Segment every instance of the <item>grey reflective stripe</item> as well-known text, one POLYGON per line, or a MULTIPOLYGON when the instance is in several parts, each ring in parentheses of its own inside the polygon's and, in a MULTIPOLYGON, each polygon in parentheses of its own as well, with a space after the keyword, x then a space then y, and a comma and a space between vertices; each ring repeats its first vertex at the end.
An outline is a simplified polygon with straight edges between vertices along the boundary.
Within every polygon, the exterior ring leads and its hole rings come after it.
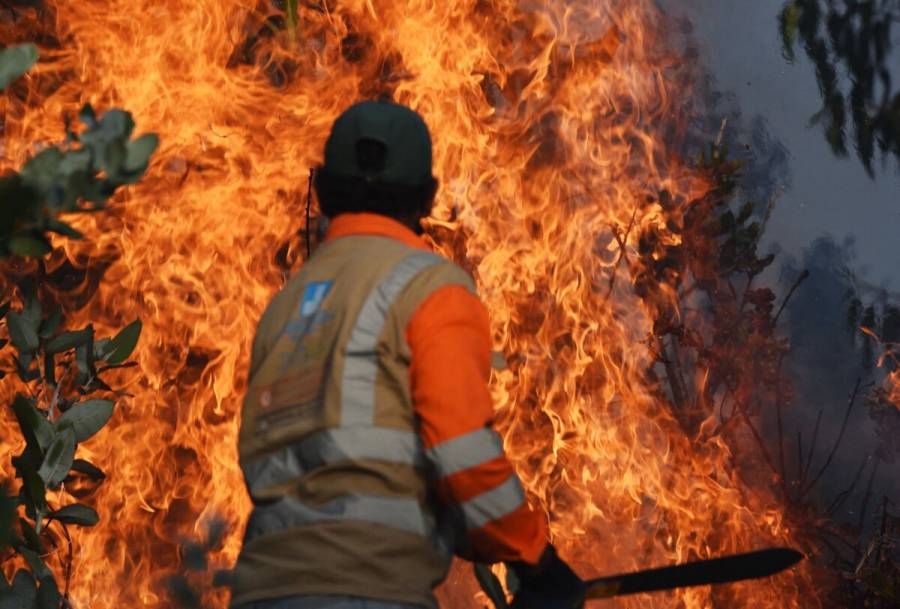
POLYGON ((403 259, 393 267, 369 295, 362 307, 347 343, 341 387, 341 426, 348 427, 373 425, 374 419, 375 387, 378 365, 377 345, 385 324, 388 312, 402 289, 421 271, 444 260, 440 256, 427 252, 417 252, 403 259))
POLYGON ((253 510, 246 529, 245 542, 268 535, 282 532, 288 529, 321 522, 354 520, 379 525, 420 535, 426 537, 430 527, 426 523, 417 500, 413 499, 383 497, 357 494, 339 497, 319 506, 308 505, 293 497, 286 497, 270 505, 258 506, 253 510))
POLYGON ((489 428, 482 428, 437 445, 427 451, 426 455, 433 464, 439 477, 441 478, 495 459, 503 455, 502 441, 498 434, 489 428))
POLYGON ((471 499, 460 504, 465 520, 467 529, 477 529, 515 510, 524 503, 524 493, 517 477, 514 473, 502 484, 471 499))
POLYGON ((423 460, 419 436, 415 432, 386 428, 368 428, 359 427, 325 429, 304 437, 296 443, 286 446, 266 456, 245 464, 243 468, 251 493, 257 493, 269 487, 285 483, 321 466, 346 461, 367 459, 420 466, 423 460))

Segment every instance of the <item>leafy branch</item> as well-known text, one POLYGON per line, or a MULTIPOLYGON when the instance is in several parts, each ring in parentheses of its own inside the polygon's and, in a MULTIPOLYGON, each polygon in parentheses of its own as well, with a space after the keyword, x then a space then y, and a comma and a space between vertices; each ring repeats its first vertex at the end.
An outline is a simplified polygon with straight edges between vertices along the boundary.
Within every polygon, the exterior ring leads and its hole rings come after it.
MULTIPOLYGON (((12 458, 17 488, 8 491, 9 479, 0 490, 0 562, 23 559, 28 569, 18 569, 11 582, 0 576, 0 603, 5 607, 52 609, 67 607, 73 554, 70 526, 88 527, 96 525, 101 517, 91 506, 70 500, 75 489, 84 497, 107 477, 99 467, 77 456, 79 445, 96 435, 112 417, 116 398, 126 394, 109 386, 102 376, 108 371, 136 365, 126 361, 137 345, 142 325, 137 319, 113 336, 97 339, 93 326, 68 329, 62 307, 38 288, 41 264, 22 278, 0 307, 0 321, 4 322, 7 338, 0 338, 0 348, 13 347, 11 362, 20 388, 11 406, 24 441, 24 450, 12 458), (48 561, 65 539, 69 550, 60 561, 66 577, 62 592, 48 561)), ((78 115, 84 128, 78 133, 68 125, 64 144, 47 147, 26 162, 20 171, 0 176, 0 200, 4 201, 0 224, 0 261, 10 257, 41 257, 53 251, 48 235, 54 233, 78 240, 84 236, 60 218, 63 214, 96 212, 106 208, 108 199, 122 186, 137 182, 144 174, 159 141, 153 133, 131 139, 135 124, 129 113, 112 109, 100 116, 88 105, 78 115)), ((0 50, 0 89, 25 73, 38 59, 37 47, 29 44, 0 50)))
POLYGON ((893 90, 891 53, 893 46, 892 29, 900 19, 900 4, 895 0, 852 1, 848 0, 791 0, 785 4, 779 18, 785 58, 792 62, 796 59, 795 48, 800 43, 814 66, 823 104, 822 109, 812 117, 811 124, 823 124, 826 139, 836 154, 843 156, 847 154, 847 125, 852 120, 855 149, 869 176, 874 175, 872 165, 876 147, 885 155, 891 154, 900 162, 900 91, 893 90), (847 74, 846 81, 840 77, 841 72, 847 74))

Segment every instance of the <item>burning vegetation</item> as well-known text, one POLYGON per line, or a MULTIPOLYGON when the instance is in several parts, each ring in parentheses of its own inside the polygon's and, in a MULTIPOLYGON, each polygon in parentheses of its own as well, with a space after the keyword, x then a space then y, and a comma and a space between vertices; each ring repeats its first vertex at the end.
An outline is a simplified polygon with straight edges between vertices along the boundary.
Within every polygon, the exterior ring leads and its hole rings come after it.
MULTIPOLYGON (((78 500, 101 513, 95 527, 70 531, 73 558, 63 542, 49 545, 44 558, 75 607, 171 607, 175 601, 163 583, 183 562, 206 568, 207 555, 178 551, 183 540, 207 534, 208 561, 222 569, 234 563, 250 504, 236 463, 236 428, 255 323, 272 295, 303 262, 316 213, 306 214, 307 179, 334 117, 354 99, 387 97, 420 111, 434 131, 436 175, 443 183, 427 232, 436 249, 471 270, 492 316, 495 349, 505 356, 492 381, 499 429, 532 503, 548 513, 554 542, 585 578, 777 545, 819 553, 802 493, 790 485, 782 439, 767 441, 758 427, 759 414, 790 407, 790 389, 780 367, 789 346, 776 327, 784 306, 759 280, 772 258, 757 254, 768 208, 732 200, 739 167, 718 144, 694 160, 678 154, 689 125, 690 67, 667 45, 666 22, 650 0, 590 2, 449 1, 441 2, 336 1, 286 3, 250 0, 49 0, 29 9, 13 1, 0 18, 0 44, 37 42, 42 60, 0 99, 3 121, 2 170, 18 169, 40 146, 65 141, 67 123, 87 102, 99 110, 127 107, 142 130, 158 134, 160 144, 142 182, 114 196, 109 211, 67 217, 85 241, 52 237, 53 251, 39 261, 4 261, 3 286, 19 307, 24 277, 39 278, 42 294, 60 305, 62 327, 111 336, 135 317, 144 321, 131 370, 113 370, 105 390, 117 403, 109 424, 76 453, 107 472, 104 483, 86 488, 64 483, 50 498, 53 509, 78 500), (203 532, 219 516, 227 534, 203 532)), ((810 560, 794 571, 756 582, 611 601, 615 607, 746 607, 779 609, 823 606, 832 580, 810 560)), ((445 608, 476 609, 486 602, 470 574, 457 569, 440 593, 445 608)), ((8 480, 26 439, 4 432, 0 467, 8 480)), ((10 404, 29 384, 11 376, 3 379, 0 401, 10 404)), ((200 596, 210 607, 225 607, 227 593, 209 589, 200 596)), ((900 404, 896 369, 885 400, 900 404)), ((0 410, 4 431, 17 428, 11 409, 0 410)), ((23 562, 9 559, 2 564, 9 579, 23 562)))

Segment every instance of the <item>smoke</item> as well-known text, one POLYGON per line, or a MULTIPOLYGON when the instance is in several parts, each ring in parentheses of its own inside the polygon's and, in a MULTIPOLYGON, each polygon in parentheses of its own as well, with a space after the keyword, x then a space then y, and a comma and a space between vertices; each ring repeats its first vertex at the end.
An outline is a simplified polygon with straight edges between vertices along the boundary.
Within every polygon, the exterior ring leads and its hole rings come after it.
POLYGON ((722 89, 715 76, 704 63, 699 40, 692 21, 680 5, 676 6, 666 0, 658 0, 661 9, 669 14, 671 23, 675 25, 669 33, 669 42, 691 67, 681 69, 689 72, 693 94, 687 102, 687 113, 691 118, 679 152, 686 157, 693 157, 715 143, 726 149, 729 157, 743 164, 737 196, 742 201, 753 201, 756 205, 756 216, 762 216, 768 207, 776 202, 780 194, 790 189, 793 183, 789 152, 783 143, 772 135, 768 121, 765 116, 744 114, 738 95, 722 89))
MULTIPOLYGON (((860 389, 839 445, 827 469, 809 495, 826 510, 857 481, 833 516, 841 522, 858 525, 870 477, 873 473, 867 521, 872 522, 873 507, 885 494, 890 498, 900 497, 900 464, 889 460, 883 437, 866 404, 870 384, 881 380, 881 372, 866 364, 864 341, 848 325, 848 311, 859 276, 867 270, 856 262, 855 244, 851 239, 840 243, 826 235, 807 245, 795 259, 781 259, 780 275, 777 266, 760 279, 779 288, 779 300, 785 296, 804 268, 811 274, 795 293, 782 318, 780 330, 790 340, 791 351, 785 361, 784 371, 793 389, 784 417, 784 447, 789 478, 799 478, 808 467, 807 478, 815 477, 829 457, 841 431, 851 393, 859 379, 860 389), (815 425, 821 411, 821 421, 814 449, 812 445, 815 425)), ((699 3, 656 0, 661 9, 669 14, 670 22, 678 25, 669 32, 671 42, 692 66, 693 95, 688 109, 692 119, 681 150, 684 156, 693 156, 716 141, 727 147, 729 156, 744 163, 738 191, 739 203, 752 200, 760 217, 773 205, 795 205, 790 192, 794 181, 791 152, 772 132, 767 116, 745 114, 739 96, 721 86, 705 61, 708 42, 694 25, 708 11, 699 3)), ((777 448, 776 416, 767 414, 762 422, 770 445, 777 448)), ((779 254, 783 247, 770 241, 769 250, 779 254)))
POLYGON ((781 284, 785 292, 805 268, 810 276, 796 292, 787 309, 786 330, 791 342, 791 351, 785 362, 785 371, 790 379, 793 391, 791 406, 785 414, 786 443, 793 467, 798 468, 797 437, 802 438, 804 460, 810 453, 815 422, 821 410, 822 414, 818 438, 812 454, 810 471, 817 472, 826 461, 839 435, 852 391, 859 379, 861 389, 847 423, 841 443, 819 484, 812 491, 818 501, 827 506, 841 493, 848 490, 861 469, 856 486, 834 516, 840 521, 858 525, 869 479, 875 467, 869 510, 884 496, 900 497, 900 463, 892 462, 881 446, 877 422, 870 417, 866 402, 870 384, 879 382, 884 374, 867 361, 862 335, 848 317, 852 300, 856 294, 852 272, 855 266, 854 242, 849 239, 840 244, 828 235, 813 242, 804 252, 800 260, 788 260, 782 265, 781 284))

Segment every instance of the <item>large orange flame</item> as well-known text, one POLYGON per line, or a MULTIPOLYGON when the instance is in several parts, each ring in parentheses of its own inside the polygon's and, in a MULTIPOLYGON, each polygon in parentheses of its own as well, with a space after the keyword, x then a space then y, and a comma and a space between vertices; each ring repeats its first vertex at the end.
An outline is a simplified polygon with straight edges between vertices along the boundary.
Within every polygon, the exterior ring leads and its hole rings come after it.
MULTIPOLYGON (((134 397, 122 401, 109 428, 83 448, 85 457, 103 466, 111 477, 93 498, 104 519, 98 527, 78 534, 72 598, 76 607, 171 606, 160 580, 177 567, 177 544, 215 514, 225 515, 235 528, 217 557, 225 565, 235 559, 249 505, 236 464, 236 416, 245 386, 249 342, 263 307, 300 260, 307 170, 317 162, 332 119, 353 100, 386 94, 421 111, 434 132, 436 173, 443 185, 430 229, 438 248, 473 270, 492 315, 495 343, 510 363, 493 382, 499 420, 509 452, 534 500, 549 512, 555 541, 585 577, 791 541, 778 501, 741 483, 720 440, 692 443, 677 426, 647 371, 653 358, 643 341, 652 331, 652 316, 632 290, 619 256, 634 249, 640 229, 654 225, 666 233, 667 210, 647 199, 666 189, 678 208, 708 188, 667 146, 686 120, 679 57, 664 46, 665 23, 651 0, 556 1, 482 0, 353 0, 302 2, 297 34, 285 34, 278 12, 255 0, 49 0, 49 17, 27 12, 3 22, 5 41, 41 34, 42 63, 28 79, 29 94, 1 101, 6 118, 4 168, 19 166, 31 152, 30 143, 62 140, 61 116, 89 101, 100 109, 118 105, 133 112, 140 130, 159 132, 162 144, 147 179, 120 198, 110 213, 75 219, 88 242, 59 244, 77 268, 102 261, 106 275, 91 304, 69 314, 72 325, 92 320, 102 334, 139 315, 146 327, 135 358, 141 366, 122 375, 134 397)), ((801 596, 802 577, 789 575, 717 590, 697 589, 618 602, 620 607, 801 607, 814 602, 801 596)), ((441 594, 446 608, 476 607, 473 587, 456 576, 441 594)), ((21 446, 4 442, 0 455, 3 467, 21 446)), ((6 384, 0 396, 6 402, 15 388, 6 384)))

